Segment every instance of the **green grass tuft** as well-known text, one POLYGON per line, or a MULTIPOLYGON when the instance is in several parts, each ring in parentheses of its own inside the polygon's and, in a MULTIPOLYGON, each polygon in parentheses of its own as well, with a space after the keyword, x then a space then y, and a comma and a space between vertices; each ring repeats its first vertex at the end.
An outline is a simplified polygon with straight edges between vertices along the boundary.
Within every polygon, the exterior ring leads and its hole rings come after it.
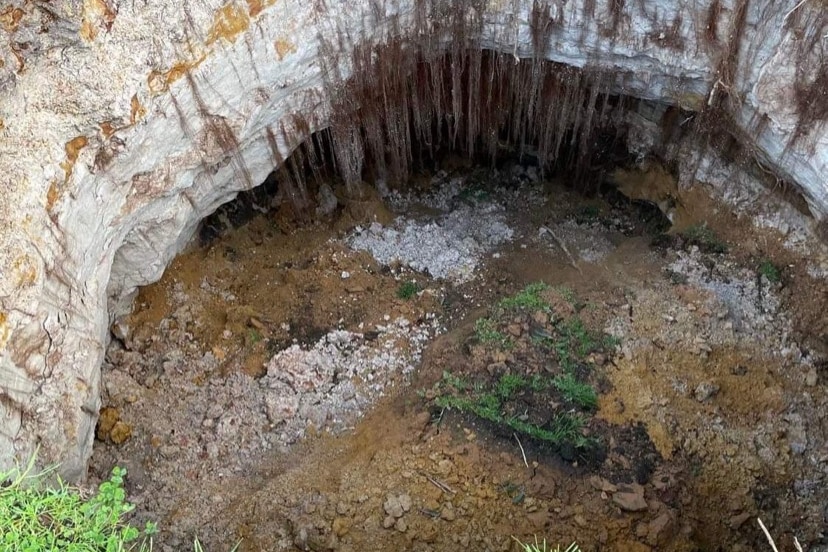
POLYGON ((498 303, 498 307, 503 310, 539 310, 548 311, 550 307, 549 303, 541 297, 541 293, 549 289, 548 285, 542 282, 537 282, 528 285, 514 296, 505 298, 498 303))
POLYGON ((397 290, 397 297, 404 300, 408 300, 411 299, 420 291, 417 283, 413 281, 406 281, 399 286, 397 290))
POLYGON ((703 252, 723 254, 727 252, 728 248, 726 244, 717 236, 713 230, 708 227, 706 223, 705 224, 690 226, 679 234, 691 245, 697 245, 703 252))
POLYGON ((763 259, 758 266, 757 271, 760 275, 765 276, 770 283, 779 283, 782 278, 782 274, 780 268, 768 259, 763 259))
POLYGON ((568 374, 557 377, 553 380, 553 385, 559 390, 566 400, 587 409, 593 409, 598 406, 597 395, 594 389, 588 384, 578 381, 573 374, 568 374))
POLYGON ((508 336, 497 330, 497 326, 495 321, 489 318, 480 318, 475 323, 475 335, 477 339, 481 344, 494 346, 501 349, 507 350, 512 348, 514 344, 508 336))
POLYGON ((545 539, 541 542, 538 541, 536 536, 534 543, 525 543, 514 537, 513 538, 518 544, 522 552, 581 552, 581 550, 575 542, 571 543, 566 549, 561 549, 560 545, 553 549, 548 548, 547 543, 545 539))

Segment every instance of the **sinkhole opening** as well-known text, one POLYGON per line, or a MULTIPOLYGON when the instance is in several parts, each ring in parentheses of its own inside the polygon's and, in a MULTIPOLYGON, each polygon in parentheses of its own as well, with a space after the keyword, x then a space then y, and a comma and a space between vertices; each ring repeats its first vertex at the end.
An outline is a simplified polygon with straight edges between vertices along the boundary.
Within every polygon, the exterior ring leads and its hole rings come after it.
MULTIPOLYGON (((104 400, 91 467, 93 478, 103 479, 113 464, 128 467, 128 491, 138 498, 138 521, 161 520, 162 537, 174 546, 194 534, 217 547, 242 537, 251 551, 345 546, 360 550, 391 550, 405 538, 434 550, 452 550, 489 527, 492 549, 510 549, 514 536, 539 534, 596 548, 687 549, 763 545, 765 536, 739 530, 756 511, 771 511, 780 519, 800 519, 799 503, 774 476, 787 468, 787 444, 762 439, 784 431, 758 427, 756 411, 773 411, 791 387, 774 352, 786 346, 788 323, 780 292, 794 278, 770 251, 731 254, 750 231, 701 194, 680 189, 706 147, 763 175, 725 119, 623 94, 624 75, 482 50, 453 49, 428 55, 399 41, 356 51, 351 77, 326 84, 332 111, 327 128, 298 116, 267 132, 275 169, 261 185, 243 192, 202 221, 195 245, 174 261, 160 282, 142 289, 108 349, 103 372, 104 400), (223 515, 206 520, 194 504, 213 504, 223 515), (737 398, 755 395, 756 380, 768 389, 750 406, 737 398), (727 502, 730 517, 709 507, 727 502), (757 455, 773 467, 757 468, 757 455), (293 152, 284 159, 280 142, 293 152)), ((798 440, 806 428, 795 416, 782 422, 798 440)))

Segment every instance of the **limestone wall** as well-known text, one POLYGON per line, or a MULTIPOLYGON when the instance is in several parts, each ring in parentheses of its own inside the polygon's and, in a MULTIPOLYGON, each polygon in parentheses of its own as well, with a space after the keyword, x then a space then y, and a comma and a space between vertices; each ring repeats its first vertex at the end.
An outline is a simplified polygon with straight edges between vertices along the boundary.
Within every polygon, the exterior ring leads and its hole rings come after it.
MULTIPOLYGON (((35 2, 13 0, 0 10, 0 257, 0 469, 40 448, 41 463, 60 461, 64 477, 82 479, 91 448, 99 401, 100 367, 111 317, 127 308, 136 287, 157 280, 172 257, 185 246, 202 218, 239 191, 261 182, 275 165, 268 130, 284 158, 305 136, 295 126, 298 114, 316 130, 328 124, 331 67, 347 78, 351 51, 358 42, 383 40, 412 28, 417 9, 429 9, 427 0, 249 0, 225 3, 184 0, 102 0, 35 2)), ((726 0, 557 0, 534 4, 548 13, 552 26, 545 57, 574 65, 597 65, 624 73, 617 91, 697 109, 727 99, 742 130, 755 141, 757 162, 800 185, 816 220, 828 217, 828 127, 817 109, 802 121, 803 98, 796 85, 820 78, 827 32, 819 1, 807 2, 788 15, 797 2, 726 0)), ((468 17, 483 17, 478 45, 531 58, 533 2, 528 0, 467 1, 468 17)))

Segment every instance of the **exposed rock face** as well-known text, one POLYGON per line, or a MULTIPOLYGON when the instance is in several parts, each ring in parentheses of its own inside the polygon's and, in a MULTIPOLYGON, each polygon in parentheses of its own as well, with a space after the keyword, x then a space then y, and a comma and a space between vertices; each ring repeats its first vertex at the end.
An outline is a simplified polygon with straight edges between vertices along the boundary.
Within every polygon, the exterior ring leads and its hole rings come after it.
MULTIPOLYGON (((157 280, 172 257, 184 247, 203 217, 240 191, 258 183, 312 131, 329 125, 331 74, 349 75, 352 50, 359 43, 383 41, 416 28, 415 36, 439 25, 445 2, 420 0, 376 1, 249 0, 216 6, 187 0, 106 1, 36 3, 13 0, 0 13, 0 178, 4 188, 0 209, 0 469, 40 447, 41 463, 60 461, 64 477, 82 479, 91 448, 99 404, 100 367, 111 318, 128 307, 136 287, 157 280)), ((816 220, 828 217, 828 115, 824 95, 826 17, 820 0, 805 3, 789 14, 796 2, 769 0, 641 0, 554 0, 546 4, 524 0, 455 3, 481 23, 467 39, 472 46, 508 52, 518 58, 541 57, 576 66, 596 65, 619 75, 613 85, 618 92, 697 110, 726 100, 737 131, 748 137, 758 163, 800 186, 816 220), (543 52, 537 52, 537 20, 539 10, 545 14, 543 52)))

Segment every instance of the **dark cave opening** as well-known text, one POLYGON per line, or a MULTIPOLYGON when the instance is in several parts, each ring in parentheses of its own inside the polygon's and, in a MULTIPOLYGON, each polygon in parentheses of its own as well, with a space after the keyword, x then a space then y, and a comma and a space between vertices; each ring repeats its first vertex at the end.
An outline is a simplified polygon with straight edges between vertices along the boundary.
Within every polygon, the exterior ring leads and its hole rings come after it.
MULTIPOLYGON (((228 227, 238 227, 260 213, 278 211, 302 224, 313 219, 322 193, 340 197, 359 197, 367 186, 376 189, 407 189, 415 175, 434 174, 450 160, 459 159, 470 166, 497 171, 515 165, 534 167, 542 179, 555 180, 586 195, 610 194, 614 201, 623 201, 610 177, 615 169, 634 166, 641 154, 631 152, 628 142, 630 117, 651 117, 665 141, 676 142, 688 132, 686 123, 693 115, 678 108, 617 93, 616 81, 621 77, 593 68, 579 68, 537 59, 516 60, 512 55, 489 51, 453 51, 430 57, 408 49, 401 43, 393 43, 357 52, 353 77, 331 88, 333 114, 330 127, 310 134, 311 123, 297 116, 279 131, 287 143, 294 134, 306 135, 287 159, 281 159, 273 132, 268 133, 276 168, 259 187, 243 192, 204 220, 199 231, 200 243, 207 244, 228 227)), ((666 148, 648 154, 669 166, 666 148)), ((645 209, 658 211, 655 205, 641 205, 645 209)))

